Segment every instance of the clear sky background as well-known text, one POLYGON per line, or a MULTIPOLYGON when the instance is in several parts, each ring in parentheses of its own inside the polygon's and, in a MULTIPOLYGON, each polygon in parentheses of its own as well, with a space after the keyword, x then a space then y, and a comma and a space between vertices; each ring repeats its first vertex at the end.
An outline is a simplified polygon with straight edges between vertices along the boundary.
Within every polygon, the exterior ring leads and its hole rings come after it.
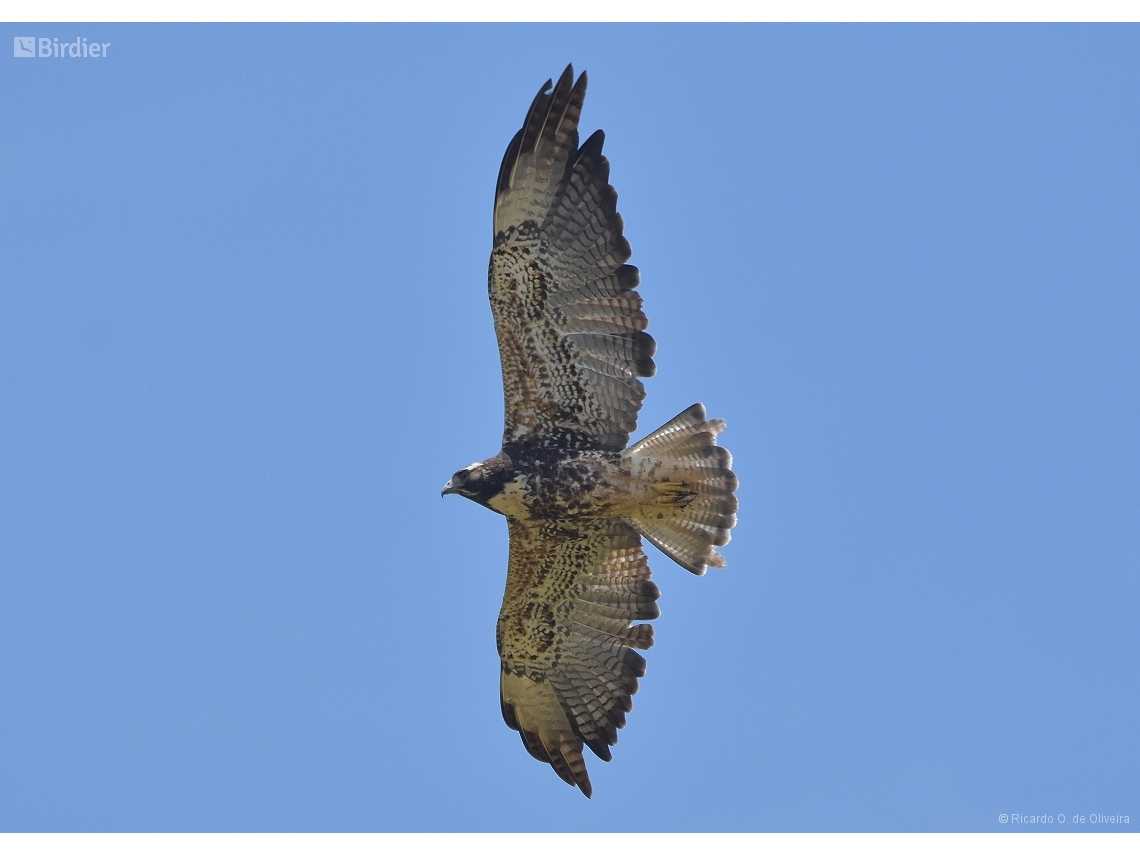
POLYGON ((1140 824, 1140 386, 1140 28, 1128 26, 146 26, 14 24, 6 33, 110 42, 107 59, 0 59, 0 830, 1014 830, 998 814, 1126 814, 1140 824), (494 627, 506 571, 507 530, 501 517, 439 489, 455 469, 497 452, 503 418, 498 360, 485 289, 493 184, 502 154, 541 83, 571 62, 591 75, 581 130, 602 129, 659 353, 638 436, 698 400, 726 421, 743 503, 725 569, 696 579, 647 546, 663 596, 647 673, 611 764, 588 757, 596 795, 589 802, 528 755, 499 715, 494 627))

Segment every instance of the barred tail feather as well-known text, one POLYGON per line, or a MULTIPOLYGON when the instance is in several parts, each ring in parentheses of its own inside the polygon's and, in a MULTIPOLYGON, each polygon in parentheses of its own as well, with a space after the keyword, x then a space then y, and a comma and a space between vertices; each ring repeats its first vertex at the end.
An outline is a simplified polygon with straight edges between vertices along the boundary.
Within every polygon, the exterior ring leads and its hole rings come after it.
POLYGON ((707 566, 724 567, 724 558, 715 548, 729 543, 731 529, 736 523, 738 479, 731 470, 732 458, 728 450, 716 445, 716 437, 726 426, 722 420, 706 420, 705 408, 698 402, 660 428, 627 449, 624 454, 631 460, 631 475, 639 485, 641 498, 636 516, 628 520, 639 532, 680 565, 698 575, 704 574, 707 566))

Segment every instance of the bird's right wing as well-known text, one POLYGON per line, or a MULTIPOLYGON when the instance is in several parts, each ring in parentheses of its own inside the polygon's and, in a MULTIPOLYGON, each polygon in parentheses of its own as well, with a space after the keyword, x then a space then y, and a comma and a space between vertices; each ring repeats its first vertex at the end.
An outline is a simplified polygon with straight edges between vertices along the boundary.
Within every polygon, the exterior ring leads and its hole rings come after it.
POLYGON ((502 712, 507 725, 520 732, 526 749, 537 759, 550 764, 567 783, 579 786, 587 797, 592 791, 582 752, 583 743, 605 761, 611 760, 609 747, 617 742, 617 729, 623 727, 646 662, 633 648, 647 649, 653 642, 652 626, 630 622, 658 617, 658 588, 650 579, 650 570, 637 532, 622 520, 509 521, 510 543, 508 580, 497 628, 498 647, 502 662, 501 685, 502 712))

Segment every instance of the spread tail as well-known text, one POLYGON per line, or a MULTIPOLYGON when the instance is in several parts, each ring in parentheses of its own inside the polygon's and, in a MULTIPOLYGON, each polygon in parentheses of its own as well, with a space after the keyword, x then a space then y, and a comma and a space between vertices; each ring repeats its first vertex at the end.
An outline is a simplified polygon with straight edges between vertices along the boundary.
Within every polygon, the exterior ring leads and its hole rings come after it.
POLYGON ((716 445, 716 436, 726 427, 722 419, 707 420, 704 405, 697 403, 660 428, 628 448, 623 454, 631 460, 631 475, 639 485, 641 498, 636 517, 628 520, 639 532, 680 565, 698 575, 704 574, 707 566, 724 567, 724 558, 715 548, 729 543, 731 529, 736 523, 737 498, 733 495, 739 482, 731 469, 732 458, 728 450, 716 445))

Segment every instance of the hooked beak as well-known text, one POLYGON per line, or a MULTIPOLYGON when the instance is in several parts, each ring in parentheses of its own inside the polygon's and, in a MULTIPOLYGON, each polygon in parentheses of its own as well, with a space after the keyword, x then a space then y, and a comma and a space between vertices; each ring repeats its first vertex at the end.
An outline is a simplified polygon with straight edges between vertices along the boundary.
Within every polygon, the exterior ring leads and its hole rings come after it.
POLYGON ((449 479, 449 480, 444 486, 441 492, 441 497, 446 495, 455 493, 456 491, 453 485, 453 479, 449 479))

